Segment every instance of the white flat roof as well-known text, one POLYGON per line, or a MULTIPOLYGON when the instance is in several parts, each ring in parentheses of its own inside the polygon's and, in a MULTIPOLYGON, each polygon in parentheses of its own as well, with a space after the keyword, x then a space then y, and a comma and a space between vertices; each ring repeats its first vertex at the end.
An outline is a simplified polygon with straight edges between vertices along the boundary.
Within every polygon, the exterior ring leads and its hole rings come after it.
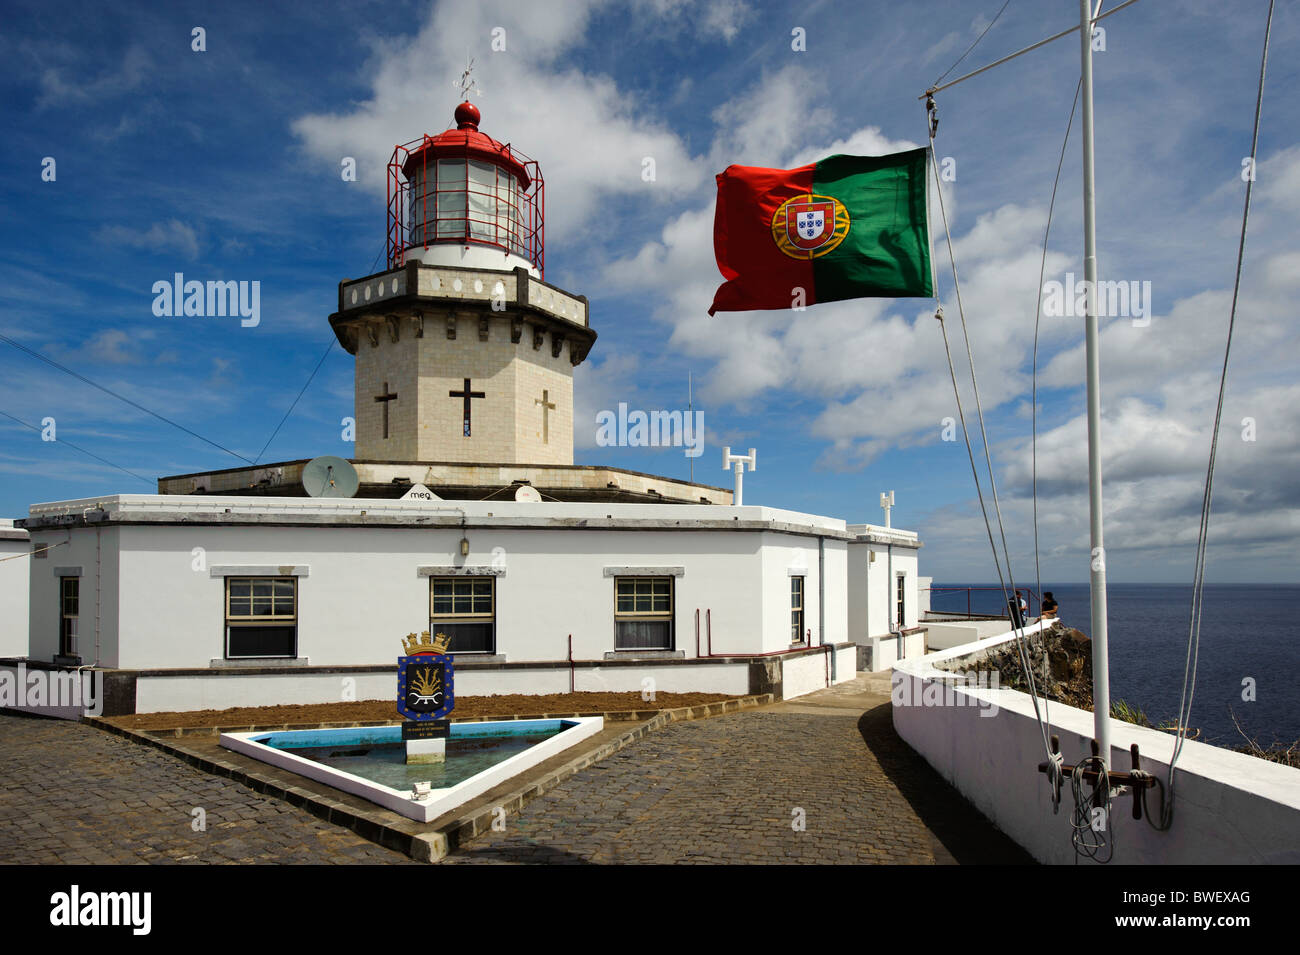
POLYGON ((224 523, 285 523, 432 524, 489 521, 520 526, 553 526, 579 530, 581 526, 704 529, 742 528, 762 529, 761 525, 772 525, 773 529, 830 532, 832 536, 848 537, 845 520, 762 506, 580 502, 450 501, 423 502, 402 500, 239 496, 120 494, 100 497, 35 504, 30 507, 28 520, 31 525, 110 522, 151 523, 211 522, 224 523))

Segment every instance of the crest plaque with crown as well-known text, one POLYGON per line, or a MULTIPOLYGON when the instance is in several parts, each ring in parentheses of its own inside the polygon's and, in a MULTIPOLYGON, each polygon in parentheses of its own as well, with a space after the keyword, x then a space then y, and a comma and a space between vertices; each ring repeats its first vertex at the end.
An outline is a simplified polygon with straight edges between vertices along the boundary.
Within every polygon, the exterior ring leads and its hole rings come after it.
POLYGON ((453 657, 446 654, 450 640, 441 632, 432 638, 428 630, 417 637, 413 632, 403 639, 405 654, 398 659, 398 691, 397 710, 407 721, 426 722, 439 720, 452 710, 454 705, 454 672, 453 657))

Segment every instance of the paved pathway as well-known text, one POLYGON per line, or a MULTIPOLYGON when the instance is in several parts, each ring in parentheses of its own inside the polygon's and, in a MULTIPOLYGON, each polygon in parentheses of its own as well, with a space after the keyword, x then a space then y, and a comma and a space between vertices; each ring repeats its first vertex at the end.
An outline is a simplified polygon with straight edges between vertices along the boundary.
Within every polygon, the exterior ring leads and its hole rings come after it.
POLYGON ((570 778, 507 820, 505 832, 486 832, 443 863, 587 863, 1025 863, 1029 858, 966 803, 894 733, 889 711, 888 685, 877 676, 860 676, 857 681, 770 708, 669 726, 570 778))
POLYGON ((162 752, 78 723, 0 714, 0 863, 87 863, 91 864, 272 862, 277 863, 408 863, 412 860, 281 801, 263 796, 232 781, 204 773, 162 752), (196 807, 206 812, 206 831, 193 831, 196 807))
MULTIPOLYGON (((485 833, 443 863, 756 863, 873 863, 1028 862, 1029 858, 974 811, 892 731, 886 677, 862 674, 854 682, 771 707, 667 726, 579 773, 506 819, 506 831, 485 833)), ((79 724, 0 714, 0 863, 267 862, 292 863, 410 862, 405 858, 287 804, 191 767, 161 752, 79 724), (194 808, 206 810, 206 832, 192 831, 194 808)))

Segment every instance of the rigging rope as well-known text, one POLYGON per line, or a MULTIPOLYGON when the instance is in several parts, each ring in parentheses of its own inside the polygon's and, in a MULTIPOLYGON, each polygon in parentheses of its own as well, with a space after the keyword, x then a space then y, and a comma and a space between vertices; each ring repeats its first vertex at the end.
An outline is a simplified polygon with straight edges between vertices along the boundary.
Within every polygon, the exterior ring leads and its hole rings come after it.
POLYGON ((1042 595, 1040 560, 1037 484, 1037 382, 1039 333, 1043 298, 1042 291, 1045 275, 1045 264, 1056 196, 1082 84, 1082 76, 1077 85, 1052 189, 1044 235, 1036 304, 1032 366, 1032 383, 1031 402, 1032 414, 1031 447, 1031 462, 1033 509, 1033 531, 1036 585, 1040 601, 1040 615, 1042 595))
POLYGON ((1160 828, 1167 829, 1172 822, 1175 784, 1175 766, 1185 741, 1195 687, 1198 658, 1204 583, 1214 476, 1229 362, 1238 302, 1254 176, 1253 165, 1257 152, 1268 51, 1275 0, 1270 0, 1262 50, 1251 146, 1252 175, 1247 178, 1231 305, 1205 481, 1196 553, 1187 656, 1185 664, 1183 693, 1181 698, 1175 742, 1170 762, 1168 797, 1164 804, 1160 828))
POLYGON ((934 82, 931 86, 936 87, 962 62, 989 31, 997 21, 1010 3, 1010 0, 1005 0, 1002 6, 992 20, 959 58, 939 77, 934 82))
POLYGON ((1081 855, 1102 864, 1112 861, 1114 851, 1114 829, 1110 826, 1111 802, 1110 780, 1104 760, 1097 756, 1090 756, 1078 761, 1071 775, 1071 788, 1074 805, 1071 821, 1072 829, 1072 844, 1076 852, 1075 863, 1081 855), (1096 785, 1091 795, 1083 793, 1084 778, 1083 774, 1090 764, 1099 775, 1096 785), (1102 812, 1102 825, 1099 829, 1093 825, 1093 812, 1098 809, 1102 812), (1103 849, 1107 850, 1104 858, 1098 858, 1103 849))
POLYGON ((1024 619, 1012 610, 1006 587, 1009 580, 1014 594, 1014 579, 1011 574, 1009 553, 999 507, 978 388, 966 324, 953 243, 934 151, 934 135, 937 130, 937 111, 932 98, 927 99, 930 166, 934 171, 936 187, 954 281, 954 293, 965 341, 986 460, 1003 549, 1003 557, 999 557, 977 468, 956 376, 941 304, 937 304, 935 317, 940 325, 957 407, 969 460, 1002 594, 1007 604, 1016 638, 1017 650, 1033 704, 1045 752, 1050 763, 1052 756, 1046 724, 1039 708, 1038 692, 1024 633, 1024 619), (1003 574, 1003 559, 1007 566, 1007 574, 1003 574))

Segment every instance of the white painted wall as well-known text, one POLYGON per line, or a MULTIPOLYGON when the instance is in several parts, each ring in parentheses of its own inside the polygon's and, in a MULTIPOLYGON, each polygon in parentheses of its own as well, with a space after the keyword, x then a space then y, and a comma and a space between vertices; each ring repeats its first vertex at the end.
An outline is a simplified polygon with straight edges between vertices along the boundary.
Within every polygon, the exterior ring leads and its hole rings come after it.
POLYGON ((890 669, 901 659, 913 659, 922 657, 926 651, 925 642, 927 634, 923 631, 899 636, 892 635, 874 636, 866 640, 866 645, 872 648, 871 661, 871 671, 875 672, 890 669))
POLYGON ((784 699, 790 699, 810 693, 828 686, 828 662, 825 651, 817 654, 784 660, 782 671, 782 693, 784 699))
POLYGON ((11 520, 0 520, 0 657, 27 657, 29 650, 29 623, 30 559, 29 554, 31 545, 26 531, 13 527, 11 520))
MULTIPOLYGON (((847 563, 847 541, 827 540, 823 555, 825 582, 825 633, 820 632, 821 580, 817 540, 766 532, 762 537, 764 582, 761 611, 764 633, 760 653, 786 650, 791 644, 790 576, 803 576, 805 588, 803 634, 806 640, 811 631, 810 646, 842 642, 847 639, 846 575, 847 563)), ((718 646, 718 616, 714 613, 715 654, 718 646)))
POLYGON ((943 650, 965 645, 1006 632, 1008 623, 1004 620, 947 621, 939 622, 930 621, 925 623, 927 648, 931 651, 943 650))
MULTIPOLYGON (((1048 783, 1035 767, 1047 757, 1029 696, 1018 691, 960 687, 949 693, 947 705, 924 705, 926 687, 935 685, 932 663, 1007 642, 1010 635, 900 663, 893 672, 893 721, 899 735, 996 826, 1043 863, 1072 864, 1069 786, 1064 788, 1060 815, 1053 815, 1048 783)), ((1120 797, 1113 805, 1115 862, 1126 864, 1300 864, 1300 770, 1190 740, 1185 743, 1177 765, 1174 826, 1164 834, 1131 817, 1131 797, 1120 797)), ((1173 740, 1169 734, 1111 719, 1111 767, 1129 768, 1129 744, 1139 744, 1144 768, 1166 781, 1173 740)), ((1094 714, 1052 702, 1050 734, 1058 734, 1067 764, 1088 753, 1094 714)), ((1148 807, 1157 804, 1153 794, 1148 794, 1148 807)))
MULTIPOLYGON (((366 700, 388 700, 396 697, 395 660, 389 673, 323 673, 140 677, 136 685, 136 710, 141 713, 294 704, 341 702, 345 699, 366 700)), ((742 664, 689 667, 613 667, 575 670, 576 692, 642 692, 645 678, 653 678, 656 693, 710 692, 744 696, 748 691, 748 667, 742 664)), ((567 667, 514 670, 456 670, 455 691, 458 696, 486 696, 508 694, 544 695, 568 693, 570 675, 567 667)))
MULTIPOLYGON (((224 655, 223 581, 207 571, 214 566, 290 565, 308 568, 299 581, 299 654, 315 665, 372 664, 400 653, 400 637, 429 628, 429 581, 416 573, 419 566, 459 564, 460 529, 135 526, 123 528, 123 650, 114 663, 125 668, 205 666, 224 655), (193 548, 203 548, 204 570, 191 570, 193 548)), ((765 626, 763 601, 753 600, 755 590, 788 601, 788 589, 771 595, 774 586, 788 587, 788 578, 764 580, 760 534, 470 529, 470 564, 504 562, 505 575, 497 579, 497 652, 510 660, 565 660, 571 633, 575 659, 599 659, 614 648, 614 579, 603 575, 605 566, 684 567, 684 576, 675 578, 676 648, 695 656, 694 608, 712 608, 714 652, 760 653, 773 635, 788 627, 789 611, 765 626)))
POLYGON ((118 635, 118 555, 121 529, 114 526, 96 526, 79 529, 38 530, 31 535, 34 547, 50 547, 43 559, 30 559, 30 658, 50 662, 58 652, 60 624, 59 570, 80 567, 79 631, 76 648, 84 663, 112 667, 119 666, 118 635))
POLYGON ((902 624, 904 629, 918 626, 920 615, 918 588, 918 551, 914 548, 895 543, 892 548, 884 544, 857 541, 848 545, 847 578, 849 585, 847 601, 847 621, 851 640, 865 646, 870 638, 884 636, 896 628, 895 611, 896 594, 894 580, 900 574, 905 576, 905 612, 902 624))
MULTIPOLYGON (((614 650, 614 579, 603 574, 606 567, 684 568, 675 579, 675 647, 688 658, 696 656, 695 610, 712 609, 713 652, 746 654, 785 649, 789 644, 789 566, 800 560, 809 568, 809 625, 816 629, 817 535, 751 530, 692 530, 693 521, 727 515, 743 519, 798 521, 834 528, 842 522, 768 509, 645 505, 525 505, 510 503, 456 505, 470 516, 468 527, 300 526, 167 524, 112 524, 34 532, 39 543, 59 543, 46 560, 31 562, 33 657, 51 660, 58 646, 58 567, 82 567, 80 652, 88 663, 94 658, 95 567, 99 567, 98 624, 101 665, 132 669, 205 667, 224 656, 224 580, 211 572, 215 567, 265 566, 306 568, 299 580, 299 656, 314 665, 381 664, 401 652, 400 637, 429 628, 429 581, 417 573, 419 566, 492 565, 505 569, 497 581, 497 652, 513 662, 566 660, 571 633, 575 659, 593 661, 614 650), (486 528, 473 526, 473 517, 507 516, 680 518, 679 528, 591 530, 568 526, 486 528), (471 553, 463 561, 458 551, 462 533, 470 540, 471 553)), ((140 495, 120 498, 122 508, 220 512, 226 505, 271 516, 297 511, 407 513, 421 506, 374 501, 329 502, 238 498, 174 498, 140 495)), ((845 541, 827 541, 827 639, 845 640, 845 541)), ((65 502, 34 507, 33 513, 78 512, 98 502, 65 502)))

